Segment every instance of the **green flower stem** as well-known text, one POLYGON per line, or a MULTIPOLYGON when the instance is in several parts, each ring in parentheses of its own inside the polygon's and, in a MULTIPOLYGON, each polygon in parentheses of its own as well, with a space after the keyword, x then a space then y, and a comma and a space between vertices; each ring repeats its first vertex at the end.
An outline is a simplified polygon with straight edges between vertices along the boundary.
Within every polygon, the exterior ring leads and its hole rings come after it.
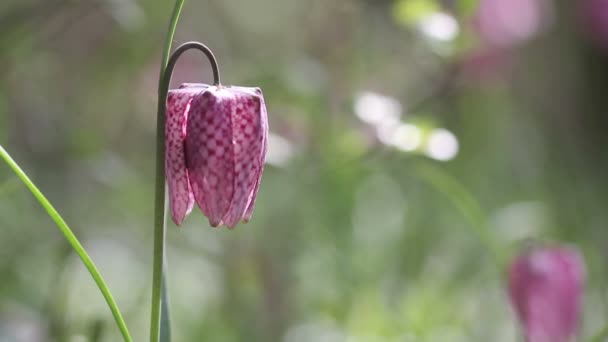
POLYGON ((422 162, 416 165, 415 171, 418 177, 428 183, 439 192, 444 194, 454 205, 459 212, 469 221, 472 232, 478 236, 483 247, 486 249, 498 271, 502 272, 505 262, 504 263, 503 249, 492 233, 487 224, 487 220, 479 203, 476 199, 462 184, 445 172, 429 163, 422 162))
POLYGON ((94 263, 65 221, 42 193, 29 178, 26 174, 12 158, 4 148, 0 145, 0 156, 9 166, 21 180, 51 217, 82 261, 102 293, 122 334, 124 341, 128 342, 132 341, 126 325, 115 301, 109 289, 94 263))
POLYGON ((169 26, 164 46, 159 76, 157 122, 156 151, 155 201, 153 268, 151 314, 150 335, 150 342, 159 342, 161 323, 161 301, 163 282, 164 261, 165 249, 165 209, 166 205, 165 192, 165 176, 164 159, 165 149, 164 142, 165 120, 165 105, 166 97, 169 85, 169 80, 165 81, 165 72, 171 51, 171 47, 178 20, 185 0, 177 0, 174 7, 169 26))
POLYGON ((160 335, 160 340, 168 342, 171 340, 171 322, 169 308, 169 303, 168 288, 166 276, 167 265, 165 263, 163 275, 162 291, 161 296, 161 312, 160 335))

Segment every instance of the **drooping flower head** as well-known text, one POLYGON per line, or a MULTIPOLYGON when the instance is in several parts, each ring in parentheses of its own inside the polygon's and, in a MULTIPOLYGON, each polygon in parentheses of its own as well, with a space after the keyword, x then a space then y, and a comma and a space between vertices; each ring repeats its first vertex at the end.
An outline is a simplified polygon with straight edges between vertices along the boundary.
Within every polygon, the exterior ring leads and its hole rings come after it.
POLYGON ((509 293, 512 304, 521 324, 527 342, 568 342, 574 337, 578 328, 585 275, 585 269, 583 261, 578 252, 572 248, 557 246, 551 246, 540 248, 532 248, 516 258, 511 265, 509 271, 509 293))
POLYGON ((207 56, 213 69, 214 85, 195 83, 182 84, 178 89, 168 90, 165 111, 165 172, 168 186, 171 215, 174 222, 179 226, 191 211, 195 201, 213 227, 224 225, 232 229, 241 221, 248 222, 252 215, 263 171, 267 147, 268 128, 267 115, 263 94, 259 88, 253 88, 221 85, 217 62, 212 52, 203 44, 196 42, 187 42, 178 47, 169 59, 164 76, 164 84, 169 84, 171 74, 179 56, 188 49, 198 49, 207 56))

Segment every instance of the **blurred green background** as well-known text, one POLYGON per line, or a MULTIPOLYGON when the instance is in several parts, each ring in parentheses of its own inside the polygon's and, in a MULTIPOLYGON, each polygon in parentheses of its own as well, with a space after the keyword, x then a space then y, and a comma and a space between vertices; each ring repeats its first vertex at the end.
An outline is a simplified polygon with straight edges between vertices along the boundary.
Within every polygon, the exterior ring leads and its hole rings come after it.
MULTIPOLYGON (((608 143, 608 2, 601 0, 278 0, 187 0, 174 43, 198 39, 212 48, 219 60, 223 83, 263 88, 271 127, 270 150, 253 220, 232 230, 211 228, 197 209, 180 228, 168 225, 169 281, 174 341, 372 341, 518 341, 518 329, 503 288, 504 264, 528 238, 555 240, 577 245, 585 256, 589 273, 581 336, 591 336, 608 321, 607 257, 608 143)), ((152 249, 154 153, 157 72, 172 0, 2 0, 0 4, 0 140, 70 223, 108 281, 136 341, 145 341, 148 335, 152 249)), ((120 336, 105 303, 83 266, 44 211, 5 165, 0 168, 0 341, 120 341, 120 336)), ((181 59, 173 78, 174 86, 182 82, 211 82, 211 70, 202 56, 190 51, 181 59)))

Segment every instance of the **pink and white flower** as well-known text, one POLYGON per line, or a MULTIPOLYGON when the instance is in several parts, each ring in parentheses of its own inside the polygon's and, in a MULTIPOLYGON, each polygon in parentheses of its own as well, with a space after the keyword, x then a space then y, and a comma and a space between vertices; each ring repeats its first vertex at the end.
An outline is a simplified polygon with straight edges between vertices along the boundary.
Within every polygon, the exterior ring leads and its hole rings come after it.
POLYGON ((259 88, 253 88, 230 86, 211 86, 204 84, 184 84, 178 89, 168 91, 167 102, 165 137, 165 163, 172 219, 179 226, 191 211, 195 201, 213 227, 224 225, 232 229, 241 221, 248 222, 252 215, 262 175, 267 148, 268 127, 267 114, 262 92, 259 88))

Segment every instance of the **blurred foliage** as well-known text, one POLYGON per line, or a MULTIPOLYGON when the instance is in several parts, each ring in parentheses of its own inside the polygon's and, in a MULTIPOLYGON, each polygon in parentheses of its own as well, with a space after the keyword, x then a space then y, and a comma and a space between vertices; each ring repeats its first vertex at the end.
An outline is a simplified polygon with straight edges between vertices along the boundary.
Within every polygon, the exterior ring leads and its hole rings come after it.
POLYGON ((396 19, 406 25, 415 24, 424 19, 428 16, 440 10, 439 5, 437 2, 430 0, 403 0, 401 1, 397 1, 395 4, 394 12, 396 19))
MULTIPOLYGON (((576 2, 545 0, 542 9, 547 13, 531 36, 514 35, 509 21, 507 9, 483 22, 486 3, 510 0, 390 0, 376 1, 354 0, 210 0, 187 1, 175 41, 200 40, 215 50, 225 83, 260 87, 264 90, 272 132, 271 149, 253 220, 232 230, 212 229, 198 211, 180 228, 169 226, 169 278, 174 341, 517 341, 517 326, 504 293, 502 263, 528 238, 546 239, 575 244, 585 253, 589 279, 582 336, 590 336, 608 321, 606 261, 608 188, 607 119, 608 53, 585 24, 576 2)), ((0 141, 42 189, 75 230, 107 279, 136 341, 146 340, 149 314, 156 79, 161 47, 172 4, 168 1, 106 0, 3 0, 0 11, 0 141)), ((110 313, 83 266, 27 191, 4 166, 0 171, 0 341, 119 341, 110 313)), ((188 52, 177 67, 173 82, 210 82, 211 71, 201 56, 188 52)))

